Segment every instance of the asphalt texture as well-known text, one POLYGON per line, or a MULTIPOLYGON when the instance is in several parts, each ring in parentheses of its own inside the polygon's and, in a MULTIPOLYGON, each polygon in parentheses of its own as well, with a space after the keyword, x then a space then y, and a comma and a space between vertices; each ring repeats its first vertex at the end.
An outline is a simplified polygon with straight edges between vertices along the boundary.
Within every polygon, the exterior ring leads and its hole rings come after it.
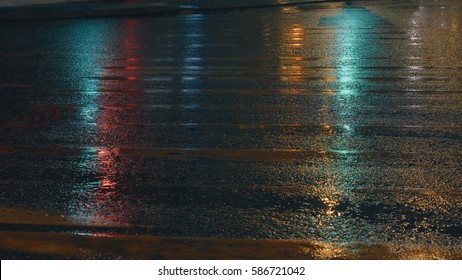
MULTIPOLYGON (((385 1, 371 1, 324 3, 256 9, 142 17, 3 22, 0 26, 0 204, 1 232, 46 233, 86 236, 136 235, 173 237, 305 240, 327 244, 353 244, 389 246, 429 246, 448 252, 462 246, 462 2, 455 0, 385 1)), ((15 242, 0 234, 2 258, 12 258, 11 247, 4 247, 15 242)))

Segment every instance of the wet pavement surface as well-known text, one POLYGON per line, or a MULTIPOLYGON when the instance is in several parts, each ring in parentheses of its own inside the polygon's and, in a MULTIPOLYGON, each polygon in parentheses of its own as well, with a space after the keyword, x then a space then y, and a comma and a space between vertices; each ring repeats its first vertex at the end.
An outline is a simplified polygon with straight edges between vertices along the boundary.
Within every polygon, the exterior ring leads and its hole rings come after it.
POLYGON ((454 0, 423 1, 371 1, 329 3, 169 16, 26 22, 3 22, 0 26, 0 162, 1 231, 51 232, 78 234, 139 234, 156 236, 297 239, 342 244, 406 244, 444 247, 462 246, 462 2, 454 0), (11 209, 60 216, 66 222, 24 222, 24 217, 11 215, 11 209))

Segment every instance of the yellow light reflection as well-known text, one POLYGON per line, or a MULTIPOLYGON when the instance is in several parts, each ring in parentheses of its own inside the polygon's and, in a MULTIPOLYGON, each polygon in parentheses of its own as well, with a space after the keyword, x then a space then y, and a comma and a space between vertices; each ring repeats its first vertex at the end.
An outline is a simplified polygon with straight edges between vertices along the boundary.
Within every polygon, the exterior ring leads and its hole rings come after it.
POLYGON ((303 61, 303 57, 300 55, 307 46, 306 45, 307 39, 306 28, 299 24, 293 24, 283 28, 281 34, 285 37, 281 38, 282 43, 279 49, 279 56, 280 60, 279 73, 280 81, 290 84, 290 86, 286 88, 282 88, 281 91, 286 94, 299 94, 300 91, 296 85, 301 85, 306 82, 306 73, 303 61))

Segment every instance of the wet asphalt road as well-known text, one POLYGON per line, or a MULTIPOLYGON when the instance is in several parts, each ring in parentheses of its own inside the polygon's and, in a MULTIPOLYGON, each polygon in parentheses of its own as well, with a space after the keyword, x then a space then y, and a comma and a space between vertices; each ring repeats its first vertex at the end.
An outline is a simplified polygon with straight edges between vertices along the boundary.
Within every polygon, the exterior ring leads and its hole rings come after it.
MULTIPOLYGON (((462 242, 462 2, 455 0, 423 1, 375 1, 302 5, 274 8, 152 17, 24 22, 2 22, 0 26, 0 201, 1 209, 25 209, 60 215, 73 223, 110 226, 103 232, 169 236, 301 239, 338 243, 369 243, 459 246, 462 242)), ((96 229, 70 226, 26 225, 14 221, 2 224, 2 230, 51 231, 90 234, 96 229)))

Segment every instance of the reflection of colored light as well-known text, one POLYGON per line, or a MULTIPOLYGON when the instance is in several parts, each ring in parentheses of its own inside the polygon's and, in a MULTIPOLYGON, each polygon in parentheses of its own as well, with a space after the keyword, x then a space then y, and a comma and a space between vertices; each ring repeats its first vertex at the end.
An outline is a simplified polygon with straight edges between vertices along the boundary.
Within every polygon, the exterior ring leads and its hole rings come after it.
MULTIPOLYGON (((339 104, 337 111, 339 125, 343 128, 345 135, 354 135, 353 127, 348 123, 353 123, 351 118, 354 108, 353 103, 356 97, 354 95, 358 95, 357 88, 357 84, 360 83, 359 74, 361 70, 358 64, 360 56, 360 51, 364 49, 364 42, 358 32, 363 27, 362 16, 354 9, 345 9, 342 14, 342 18, 338 17, 339 21, 339 28, 337 31, 337 38, 338 52, 337 69, 335 73, 338 83, 338 95, 335 102, 339 104)), ((343 149, 344 143, 350 145, 348 138, 342 138, 340 142, 336 144, 337 152, 341 154, 348 154, 349 149, 343 149)))
POLYGON ((345 130, 350 131, 352 130, 352 127, 350 125, 344 124, 343 127, 345 130))
POLYGON ((183 35, 185 48, 183 53, 182 72, 181 83, 183 87, 188 87, 192 86, 197 87, 204 82, 202 75, 204 67, 203 66, 202 49, 204 45, 203 43, 204 31, 204 14, 192 14, 184 18, 187 33, 183 35))
MULTIPOLYGON (((72 50, 68 53, 82 53, 82 49, 89 53, 101 54, 105 46, 105 42, 108 38, 100 34, 111 34, 109 31, 110 24, 103 22, 94 22, 90 25, 83 21, 75 24, 71 30, 69 35, 71 43, 69 45, 72 50)), ((80 78, 78 84, 78 89, 82 90, 81 97, 81 102, 86 105, 80 110, 80 115, 86 123, 94 123, 98 110, 98 92, 100 84, 100 79, 80 78)), ((80 55, 74 58, 69 70, 75 77, 89 77, 101 71, 101 65, 104 58, 96 55, 80 55)))
POLYGON ((295 48, 301 47, 304 45, 299 41, 303 41, 305 33, 303 27, 301 27, 301 26, 297 24, 290 28, 288 34, 289 45, 292 47, 297 47, 295 48))
POLYGON ((360 16, 353 10, 348 9, 343 12, 342 27, 338 32, 337 37, 339 48, 338 67, 336 72, 337 78, 340 83, 339 93, 349 95, 358 93, 357 92, 354 86, 358 81, 358 74, 360 70, 358 66, 359 58, 359 50, 361 50, 364 42, 361 42, 361 35, 356 33, 364 27, 360 16))
MULTIPOLYGON (((299 24, 293 24, 284 29, 285 30, 281 33, 284 40, 284 44, 290 46, 287 48, 286 46, 282 46, 280 50, 279 58, 281 59, 279 67, 279 79, 283 82, 287 82, 301 84, 305 82, 305 69, 303 65, 298 64, 298 65, 293 62, 303 61, 303 57, 298 54, 298 50, 301 50, 305 43, 305 28, 299 24), (291 61, 287 62, 288 57, 291 61), (287 63, 291 63, 288 66, 287 63)), ((292 84, 290 87, 281 89, 281 92, 288 94, 299 94, 301 90, 294 88, 292 84)))
MULTIPOLYGON (((335 216, 333 215, 337 212, 334 209, 339 203, 337 199, 334 195, 332 195, 328 197, 324 197, 321 199, 323 202, 327 207, 326 211, 325 212, 327 216, 335 216)), ((340 215, 340 213, 337 213, 337 215, 340 215)))
MULTIPOLYGON (((328 165, 330 169, 329 179, 322 191, 320 197, 325 206, 324 214, 320 221, 320 226, 326 238, 330 238, 338 234, 335 226, 330 226, 332 220, 343 219, 342 212, 337 209, 340 202, 347 194, 351 188, 355 187, 352 182, 357 181, 361 181, 361 174, 354 165, 349 165, 363 152, 358 148, 357 143, 360 140, 354 128, 355 120, 356 101, 359 93, 358 90, 361 79, 361 70, 360 63, 361 51, 364 51, 365 43, 363 36, 359 30, 364 29, 364 23, 361 16, 362 10, 358 10, 347 8, 339 15, 326 20, 327 23, 332 22, 337 29, 334 52, 335 51, 337 55, 335 63, 336 69, 332 77, 328 77, 326 80, 331 82, 334 86, 326 92, 335 92, 333 99, 332 111, 336 120, 335 127, 342 128, 335 131, 342 134, 336 138, 330 150, 338 156, 328 165)), ((330 131, 331 126, 324 126, 326 131, 330 131)))
MULTIPOLYGON (((87 102, 87 106, 81 111, 88 122, 96 123, 101 147, 87 153, 91 158, 85 159, 91 161, 89 167, 99 174, 99 182, 85 185, 80 193, 79 204, 73 211, 76 219, 82 222, 101 224, 123 223, 129 218, 126 213, 130 210, 124 202, 124 198, 120 194, 120 183, 117 178, 124 172, 124 168, 116 149, 118 144, 127 139, 133 138, 137 131, 131 131, 124 128, 123 132, 119 131, 115 137, 114 124, 127 107, 114 105, 122 110, 107 109, 99 111, 99 108, 109 108, 114 107, 112 95, 108 94, 116 88, 119 95, 125 92, 140 93, 138 83, 127 81, 138 81, 141 67, 134 64, 140 61, 137 55, 139 47, 139 41, 137 37, 139 25, 138 20, 131 19, 124 22, 122 31, 116 34, 122 34, 118 38, 122 44, 125 64, 123 68, 117 67, 99 67, 102 79, 90 79, 85 93, 87 98, 92 97, 87 102), (119 79, 104 79, 104 77, 116 77, 119 79)), ((107 45, 102 44, 96 53, 102 55, 104 49, 108 49, 107 45)), ((140 111, 141 103, 137 108, 135 103, 135 108, 129 107, 135 112, 140 111)), ((108 61, 101 58, 97 58, 101 60, 100 65, 108 61)), ((112 44, 115 42, 106 42, 112 44)))

